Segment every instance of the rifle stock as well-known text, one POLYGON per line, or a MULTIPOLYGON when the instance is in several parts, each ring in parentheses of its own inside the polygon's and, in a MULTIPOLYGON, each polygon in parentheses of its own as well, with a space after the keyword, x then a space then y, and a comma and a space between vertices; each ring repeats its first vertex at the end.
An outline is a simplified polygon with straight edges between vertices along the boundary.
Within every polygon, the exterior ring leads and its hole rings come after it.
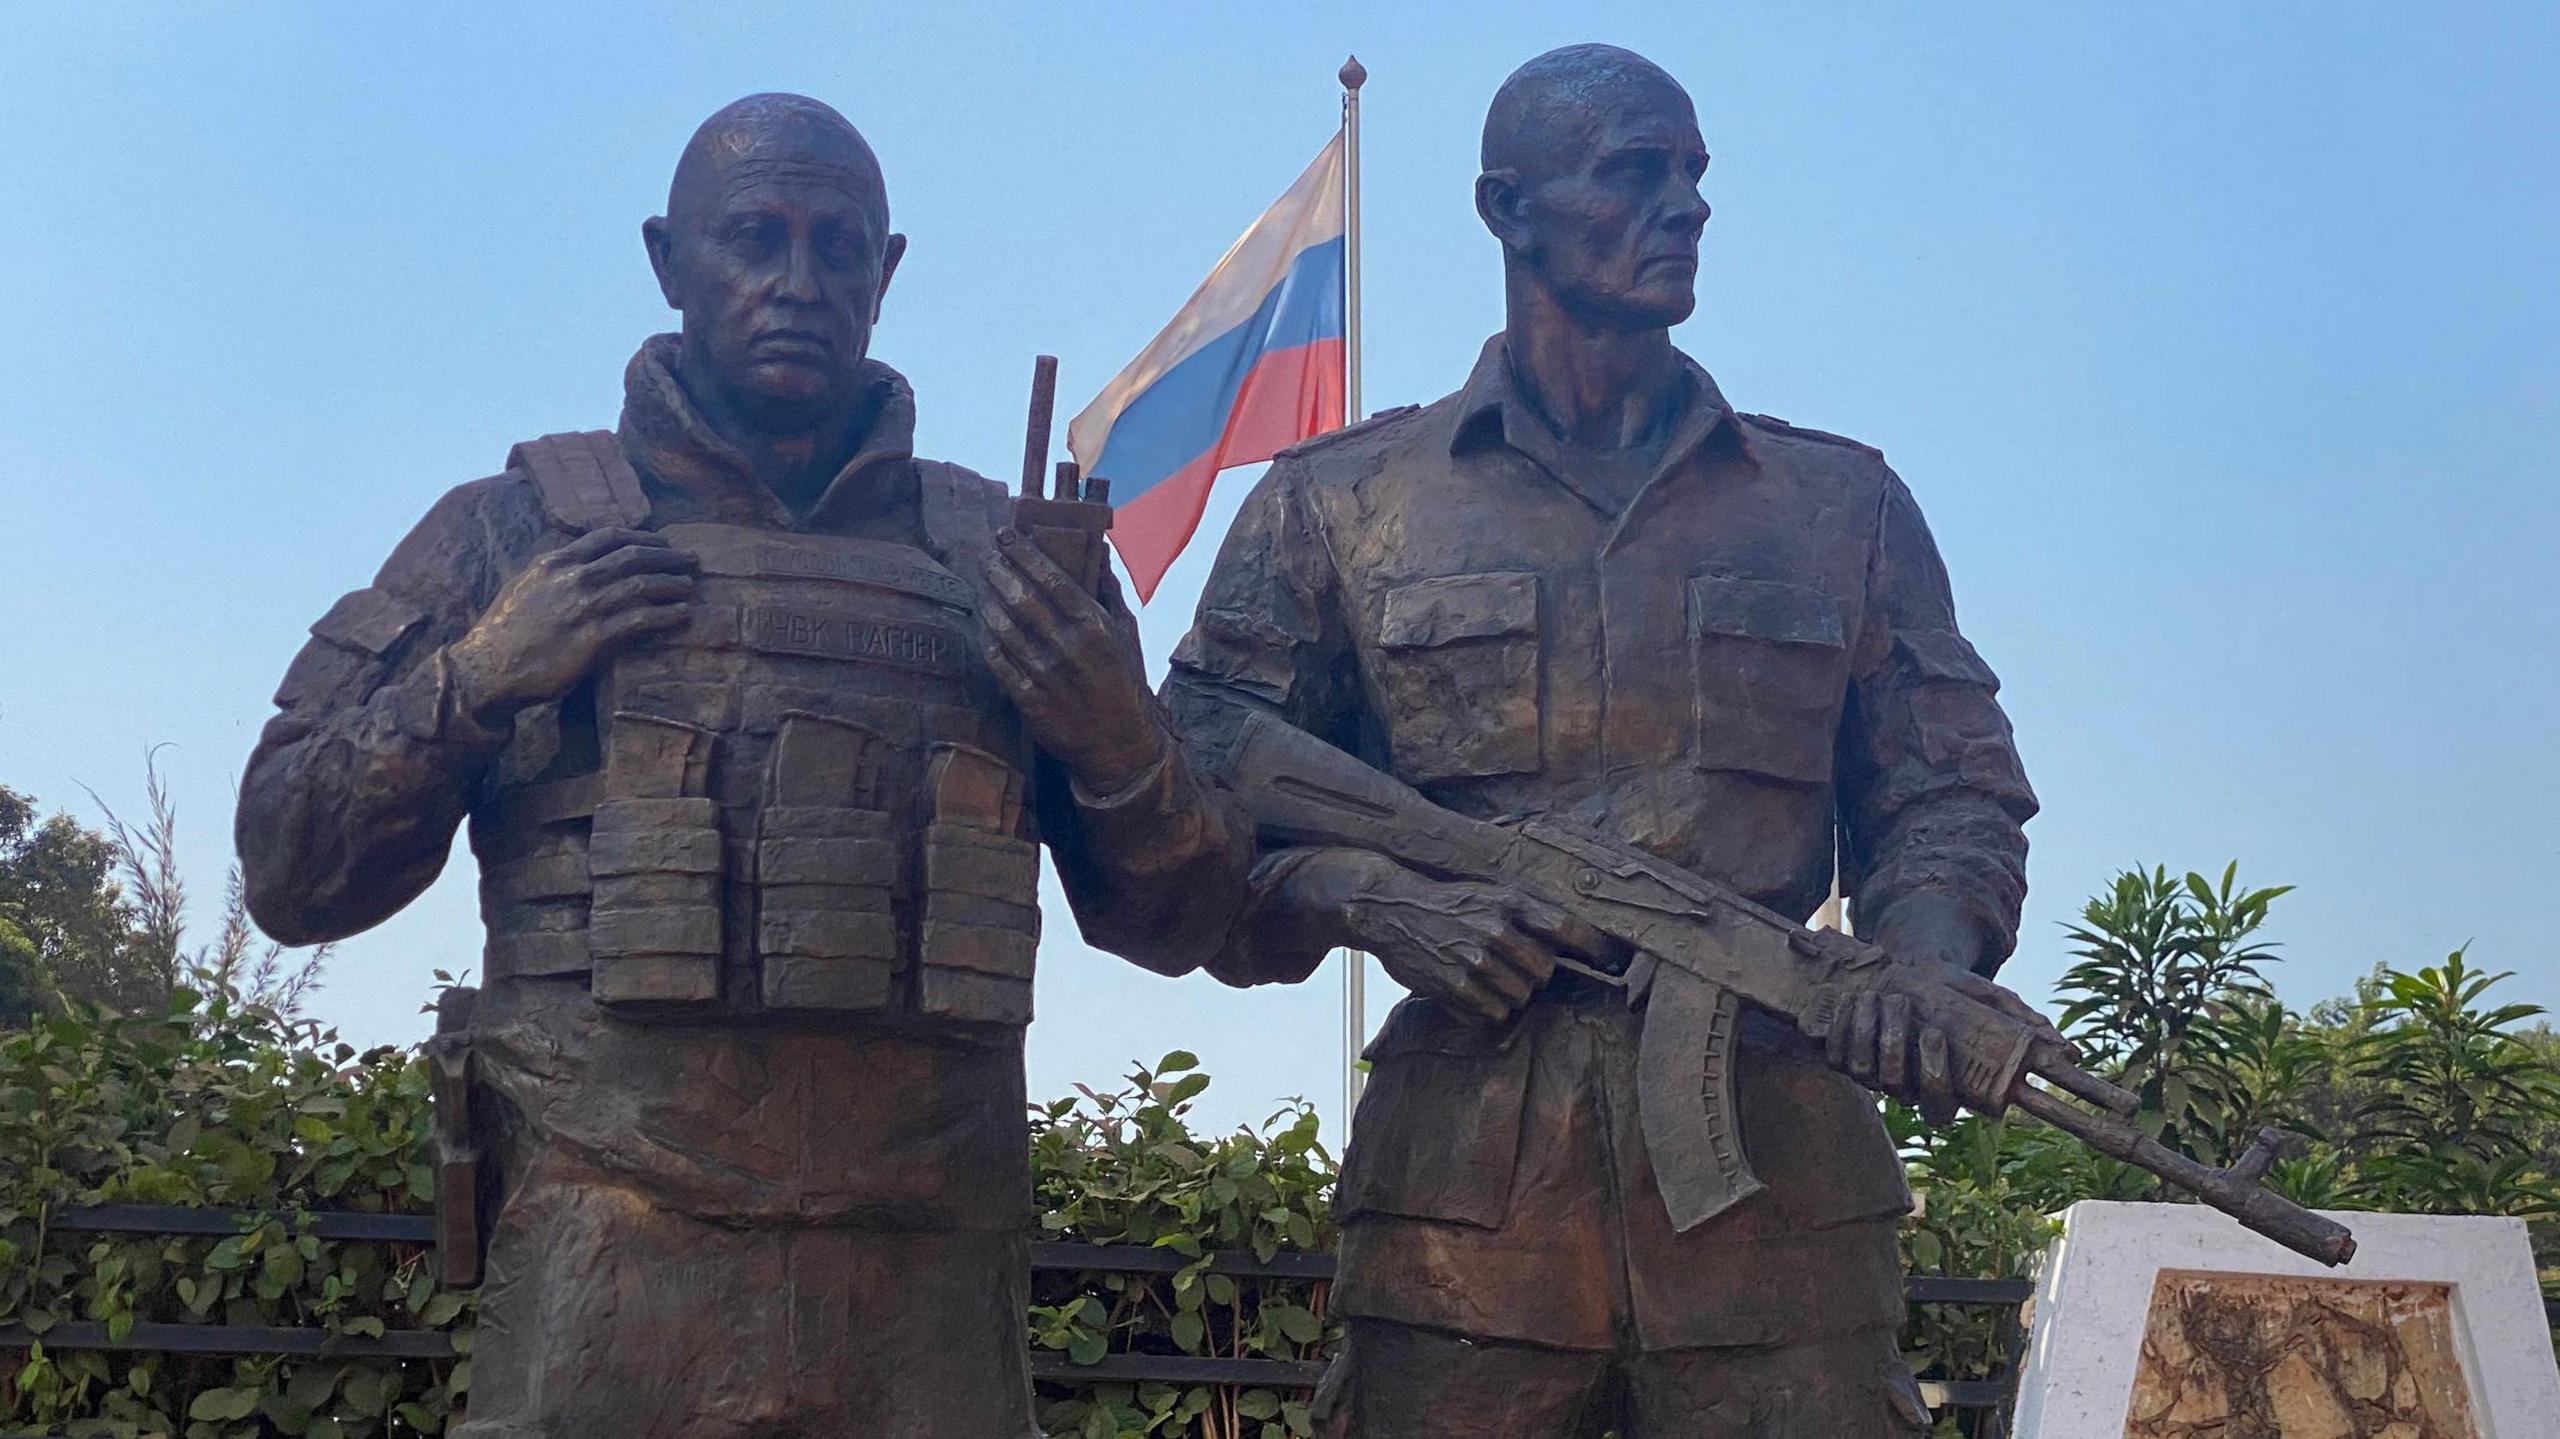
POLYGON ((1916 1020, 1946 1036, 1957 1090, 1973 1107, 1994 1115, 2015 1107, 2222 1209, 2254 1230, 2327 1265, 2343 1264, 2355 1247, 2345 1227, 2293 1204, 2257 1183, 2274 1152, 2268 1135, 2231 1169, 2211 1169, 2156 1143, 2127 1120, 2134 1097, 2079 1068, 2051 1027, 2000 1007, 2014 1001, 1986 984, 1932 965, 1905 963, 1846 935, 1811 930, 1646 852, 1546 819, 1501 825, 1460 816, 1339 749, 1262 713, 1247 716, 1224 770, 1268 840, 1367 849, 1434 877, 1503 885, 1565 910, 1627 945, 1635 959, 1615 980, 1645 1012, 1638 1064, 1641 1127, 1671 1221, 1683 1232, 1751 1197, 1762 1188, 1744 1152, 1732 1102, 1732 1054, 1742 1004, 1784 1018, 1809 1039, 1823 1040, 1854 999, 1893 995, 1909 1003, 1916 1020), (2034 1082, 2038 1078, 2098 1108, 2088 1111, 2034 1082))

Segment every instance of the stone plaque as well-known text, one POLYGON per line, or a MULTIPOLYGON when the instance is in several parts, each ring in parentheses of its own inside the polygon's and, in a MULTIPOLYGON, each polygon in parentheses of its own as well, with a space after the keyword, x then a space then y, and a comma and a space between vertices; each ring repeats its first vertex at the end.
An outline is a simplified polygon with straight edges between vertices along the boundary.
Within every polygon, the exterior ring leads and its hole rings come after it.
POLYGON ((2317 1279, 2172 1270, 2162 1272, 2153 1288, 2124 1439, 2483 1439, 2472 1413, 2456 1332, 2449 1284, 2317 1279))
POLYGON ((2033 1306, 2012 1434, 2017 1439, 2553 1439, 2560 1434, 2560 1375, 2524 1223, 2517 1219, 2361 1213, 2334 1216, 2352 1223, 2361 1247, 2348 1265, 2327 1269, 2196 1205, 2091 1202, 2073 1205, 2044 1261, 2033 1306))

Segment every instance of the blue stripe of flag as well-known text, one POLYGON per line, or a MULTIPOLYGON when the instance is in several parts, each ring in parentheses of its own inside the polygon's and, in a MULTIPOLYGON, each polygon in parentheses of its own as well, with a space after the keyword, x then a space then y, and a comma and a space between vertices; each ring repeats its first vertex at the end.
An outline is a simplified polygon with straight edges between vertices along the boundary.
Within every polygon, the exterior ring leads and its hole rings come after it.
POLYGON ((1304 250, 1251 317, 1184 358, 1131 401, 1114 422, 1091 473, 1111 480, 1115 504, 1125 504, 1169 477, 1214 446, 1224 432, 1245 379, 1265 355, 1344 336, 1345 241, 1340 236, 1304 250))

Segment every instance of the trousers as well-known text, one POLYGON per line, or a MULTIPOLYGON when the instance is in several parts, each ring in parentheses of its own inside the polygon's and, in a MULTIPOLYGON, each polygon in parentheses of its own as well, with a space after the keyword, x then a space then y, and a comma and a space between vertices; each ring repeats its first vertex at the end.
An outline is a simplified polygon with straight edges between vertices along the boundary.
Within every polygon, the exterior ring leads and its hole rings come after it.
POLYGON ((1317 1401, 1321 1431, 1330 1439, 1593 1439, 1613 1429, 1619 1439, 1917 1439, 1928 1432, 1930 1417, 1900 1356, 1892 1327, 1873 1327, 1801 1342, 1736 1348, 1570 1350, 1470 1337, 1387 1321, 1354 1319, 1317 1401))

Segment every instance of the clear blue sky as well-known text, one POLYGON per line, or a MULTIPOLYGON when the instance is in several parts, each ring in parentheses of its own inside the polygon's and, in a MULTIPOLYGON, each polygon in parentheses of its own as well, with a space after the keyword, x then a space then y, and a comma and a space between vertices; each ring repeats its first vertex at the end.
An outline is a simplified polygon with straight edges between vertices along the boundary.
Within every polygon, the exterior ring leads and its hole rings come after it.
MULTIPOLYGON (((2028 934, 2012 980, 2039 998, 2060 966, 2059 920, 2119 865, 2158 861, 2301 885, 2276 911, 2296 1003, 2340 991, 2375 961, 2424 962, 2467 940, 2527 998, 2560 1004, 2547 929, 2560 801, 2560 606, 2550 589, 2560 502, 2560 10, 2512 5, 1159 5, 7 6, 0 22, 0 781, 94 818, 80 784, 138 810, 144 747, 165 740, 201 912, 219 897, 234 779, 304 626, 371 569, 440 491, 494 469, 514 439, 612 423, 627 353, 666 322, 637 237, 692 126, 742 92, 798 89, 835 103, 872 136, 912 246, 877 345, 921 390, 923 448, 1002 475, 1017 457, 1028 356, 1058 352, 1076 404, 1135 352, 1332 131, 1342 54, 1368 62, 1368 399, 1374 408, 1451 390, 1500 315, 1497 251, 1470 211, 1476 125, 1501 76, 1550 45, 1601 38, 1647 52, 1691 87, 1714 155, 1700 313, 1678 335, 1739 404, 1879 444, 1921 497, 1953 569, 1965 626, 1997 667, 2045 813, 2035 824, 2028 934)), ((1147 977, 1079 948, 1056 917, 1031 1045, 1035 1094, 1183 1044, 1207 1057, 1222 1119, 1296 1092, 1336 1105, 1336 982, 1247 994, 1147 977)), ((344 949, 318 1009, 363 1041, 416 1038, 429 969, 476 962, 467 855, 427 899, 344 949)), ((1157 663, 1184 625, 1208 554, 1198 545, 1146 619, 1157 663)))

